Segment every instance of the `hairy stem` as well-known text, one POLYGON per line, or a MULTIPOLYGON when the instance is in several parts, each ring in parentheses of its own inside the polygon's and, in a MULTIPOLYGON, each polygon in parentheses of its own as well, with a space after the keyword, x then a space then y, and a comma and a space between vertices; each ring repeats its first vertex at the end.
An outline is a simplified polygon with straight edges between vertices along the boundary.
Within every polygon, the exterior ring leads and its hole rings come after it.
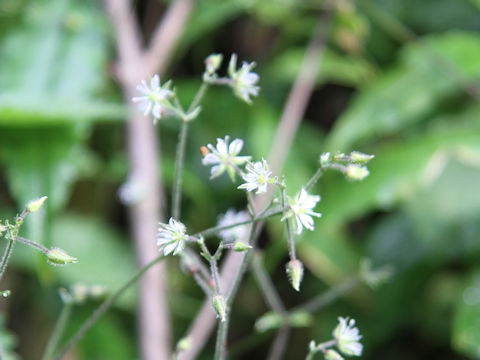
POLYGON ((183 120, 182 123, 181 130, 179 136, 179 141, 177 147, 175 166, 175 174, 173 190, 172 199, 172 218, 179 220, 180 218, 180 207, 181 197, 182 177, 184 162, 184 158, 186 142, 188 127, 188 121, 183 120))

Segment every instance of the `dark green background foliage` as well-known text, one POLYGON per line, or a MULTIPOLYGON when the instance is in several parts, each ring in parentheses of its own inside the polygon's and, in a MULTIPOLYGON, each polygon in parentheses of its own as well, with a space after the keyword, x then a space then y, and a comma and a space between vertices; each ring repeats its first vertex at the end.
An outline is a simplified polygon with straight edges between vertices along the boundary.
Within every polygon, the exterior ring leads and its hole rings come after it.
MULTIPOLYGON (((287 250, 283 225, 276 220, 269 221, 260 241, 268 268, 286 305, 294 306, 356 273, 361 257, 370 257, 376 265, 394 265, 395 276, 376 292, 362 286, 318 314, 310 328, 295 329, 285 358, 303 359, 309 340, 327 341, 338 316, 354 316, 364 337, 365 359, 456 359, 479 358, 480 348, 480 105, 473 95, 480 87, 480 6, 477 0, 358 0, 357 7, 333 13, 327 45, 314 92, 284 169, 291 195, 315 172, 320 152, 360 150, 377 156, 369 166, 371 175, 362 183, 348 183, 340 174, 328 173, 312 191, 322 195, 315 232, 304 232, 298 242, 299 255, 307 267, 301 293, 291 290, 284 273, 287 250), (416 42, 408 29, 419 36, 416 42)), ((100 283, 114 290, 135 270, 134 256, 124 209, 116 193, 126 178, 125 127, 126 107, 110 73, 115 56, 113 35, 99 2, 74 0, 1 0, 0 9, 0 219, 11 218, 29 199, 48 194, 47 208, 39 215, 31 216, 22 230, 25 237, 65 249, 80 260, 75 266, 57 268, 47 266, 43 257, 18 245, 10 268, 0 287, 13 290, 9 300, 1 300, 0 345, 26 359, 37 359, 57 316, 60 303, 57 289, 77 282, 100 283)), ((168 73, 184 103, 188 104, 200 83, 204 57, 213 52, 238 53, 241 60, 256 61, 262 90, 252 107, 241 102, 226 88, 213 88, 205 97, 201 116, 191 125, 184 182, 183 221, 192 232, 214 225, 218 214, 232 207, 243 208, 245 196, 225 178, 208 181, 209 171, 201 165, 198 148, 228 134, 245 139, 246 152, 257 158, 267 155, 287 95, 298 69, 324 2, 311 0, 198 0, 168 73)), ((78 347, 78 359, 133 359, 137 357, 134 313, 135 291, 131 291, 92 329, 78 347)), ((235 304, 230 335, 232 358, 264 358, 274 333, 255 334, 253 321, 268 310, 253 280, 248 276, 235 304)), ((176 339, 183 335, 204 297, 191 278, 181 272, 175 259, 169 261, 171 308, 176 339)), ((163 119, 159 126, 163 158, 162 174, 168 191, 171 185, 177 124, 163 119)), ((135 1, 137 15, 147 38, 166 5, 156 0, 135 1)), ((69 333, 91 312, 95 302, 76 308, 69 333)), ((201 356, 211 359, 211 346, 201 356)))

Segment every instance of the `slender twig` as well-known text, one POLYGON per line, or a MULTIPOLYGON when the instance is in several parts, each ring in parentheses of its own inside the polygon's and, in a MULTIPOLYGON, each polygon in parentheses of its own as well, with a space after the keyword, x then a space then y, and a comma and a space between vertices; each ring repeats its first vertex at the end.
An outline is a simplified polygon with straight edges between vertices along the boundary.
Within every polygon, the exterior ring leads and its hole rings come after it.
POLYGON ((284 326, 278 330, 277 334, 270 348, 267 356, 267 360, 279 360, 282 358, 287 346, 290 335, 291 330, 289 326, 284 326))
POLYGON ((317 169, 317 170, 310 180, 309 180, 305 186, 305 190, 309 190, 316 184, 323 174, 323 168, 321 167, 317 169))
POLYGON ((47 344, 41 359, 44 360, 52 360, 53 356, 59 341, 64 331, 70 317, 71 312, 73 305, 73 301, 65 301, 52 333, 47 344))
POLYGON ((82 325, 61 350, 55 359, 61 360, 78 341, 82 339, 85 334, 95 323, 114 303, 131 285, 135 284, 140 277, 162 259, 164 255, 159 255, 146 266, 142 268, 135 274, 120 288, 114 293, 105 300, 82 325))
POLYGON ((19 236, 15 236, 15 241, 17 241, 27 245, 36 249, 46 254, 49 252, 49 249, 38 243, 28 239, 19 236))

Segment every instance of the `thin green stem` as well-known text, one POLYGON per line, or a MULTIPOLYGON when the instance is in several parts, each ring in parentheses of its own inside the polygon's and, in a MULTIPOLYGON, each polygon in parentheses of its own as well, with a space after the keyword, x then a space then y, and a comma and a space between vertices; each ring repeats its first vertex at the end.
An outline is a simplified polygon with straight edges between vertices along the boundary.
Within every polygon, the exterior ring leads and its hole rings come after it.
POLYGON ((9 260, 13 251, 15 235, 13 230, 9 229, 8 232, 8 242, 2 257, 0 264, 0 280, 1 280, 7 267, 8 263, 9 260))
POLYGON ((149 263, 145 266, 137 271, 125 284, 103 302, 93 313, 82 325, 62 349, 59 353, 55 359, 60 360, 66 355, 69 351, 85 334, 90 328, 114 303, 129 287, 136 283, 137 280, 147 271, 162 259, 164 255, 159 255, 149 263))
POLYGON ((175 174, 173 191, 172 196, 172 217, 177 220, 181 219, 180 218, 180 207, 181 197, 182 177, 184 162, 184 158, 186 142, 188 127, 188 122, 183 120, 181 130, 179 136, 179 141, 177 146, 175 166, 175 174))
POLYGON ((18 236, 15 239, 15 241, 17 241, 34 248, 39 251, 44 252, 42 253, 46 254, 49 252, 49 249, 40 244, 25 238, 18 236))
POLYGON ((312 187, 316 184, 323 174, 323 168, 321 167, 317 169, 317 170, 307 183, 305 186, 305 190, 309 191, 312 187))
POLYGON ((203 82, 196 94, 191 104, 188 109, 187 114, 187 115, 191 112, 199 105, 207 90, 209 86, 210 85, 204 82, 203 82))
POLYGON ((285 307, 268 274, 264 266, 262 256, 258 253, 253 254, 252 268, 254 276, 265 299, 270 308, 277 313, 283 316, 287 315, 285 307))
POLYGON ((71 312, 73 305, 73 301, 69 301, 64 303, 60 314, 55 325, 54 329, 52 333, 42 356, 41 360, 48 360, 52 359, 56 348, 61 337, 64 331, 70 317, 71 312))
POLYGON ((227 338, 228 330, 230 319, 230 310, 227 305, 226 316, 225 321, 221 321, 218 328, 217 335, 215 350, 214 360, 223 360, 226 358, 227 346, 227 338))
MULTIPOLYGON (((290 220, 287 216, 285 219, 285 222, 286 228, 288 247, 289 245, 289 257, 291 260, 295 260, 296 258, 295 240, 294 239, 292 230, 290 220)), ((284 216, 286 216, 288 211, 288 209, 286 205, 286 188, 284 187, 281 192, 281 199, 284 216)))
POLYGON ((238 226, 245 225, 264 220, 271 217, 282 214, 282 210, 276 210, 276 209, 270 212, 267 212, 263 215, 261 214, 253 219, 251 219, 223 226, 217 226, 206 229, 192 235, 190 236, 196 237, 203 236, 205 237, 217 234, 218 233, 223 230, 230 229, 238 226))
POLYGON ((360 283, 358 276, 355 276, 342 283, 322 293, 303 304, 300 305, 290 310, 289 313, 300 311, 315 312, 330 304, 337 299, 352 290, 356 286, 360 283))

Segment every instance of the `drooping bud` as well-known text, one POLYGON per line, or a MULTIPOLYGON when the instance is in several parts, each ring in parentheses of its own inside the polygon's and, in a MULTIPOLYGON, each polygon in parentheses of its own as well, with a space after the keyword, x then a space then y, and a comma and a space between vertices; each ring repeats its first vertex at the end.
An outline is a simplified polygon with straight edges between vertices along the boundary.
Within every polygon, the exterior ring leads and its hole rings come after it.
POLYGON ((217 314, 220 319, 221 322, 224 322, 226 320, 226 316, 227 308, 225 297, 222 295, 216 294, 212 299, 212 305, 217 314))
POLYGON ((294 259, 290 261, 289 261, 286 266, 286 271, 292 286, 296 291, 300 291, 300 285, 303 278, 304 269, 303 266, 302 261, 301 263, 298 259, 294 259))
POLYGON ((366 164, 375 157, 374 156, 374 155, 365 154, 361 152, 355 151, 354 151, 350 153, 351 162, 361 164, 366 164))
POLYGON ((241 241, 235 241, 234 245, 233 247, 234 251, 239 252, 243 252, 248 250, 252 248, 253 247, 241 241))
POLYGON ((46 255, 47 255, 48 262, 52 265, 56 266, 59 265, 64 265, 78 262, 78 259, 75 258, 67 254, 64 250, 57 248, 53 248, 48 251, 46 255))
POLYGON ((221 54, 210 54, 205 60, 206 71, 208 75, 212 75, 216 73, 216 72, 220 67, 222 63, 223 59, 223 55, 221 54))
POLYGON ((325 352, 325 360, 344 360, 344 358, 336 351, 332 349, 330 349, 325 352))
POLYGON ((356 164, 350 164, 346 166, 345 171, 345 175, 349 180, 356 181, 360 181, 364 179, 369 175, 369 171, 365 166, 361 166, 356 164))
POLYGON ((43 196, 43 197, 30 201, 27 205, 26 210, 31 213, 38 211, 43 205, 47 199, 47 196, 43 196))

